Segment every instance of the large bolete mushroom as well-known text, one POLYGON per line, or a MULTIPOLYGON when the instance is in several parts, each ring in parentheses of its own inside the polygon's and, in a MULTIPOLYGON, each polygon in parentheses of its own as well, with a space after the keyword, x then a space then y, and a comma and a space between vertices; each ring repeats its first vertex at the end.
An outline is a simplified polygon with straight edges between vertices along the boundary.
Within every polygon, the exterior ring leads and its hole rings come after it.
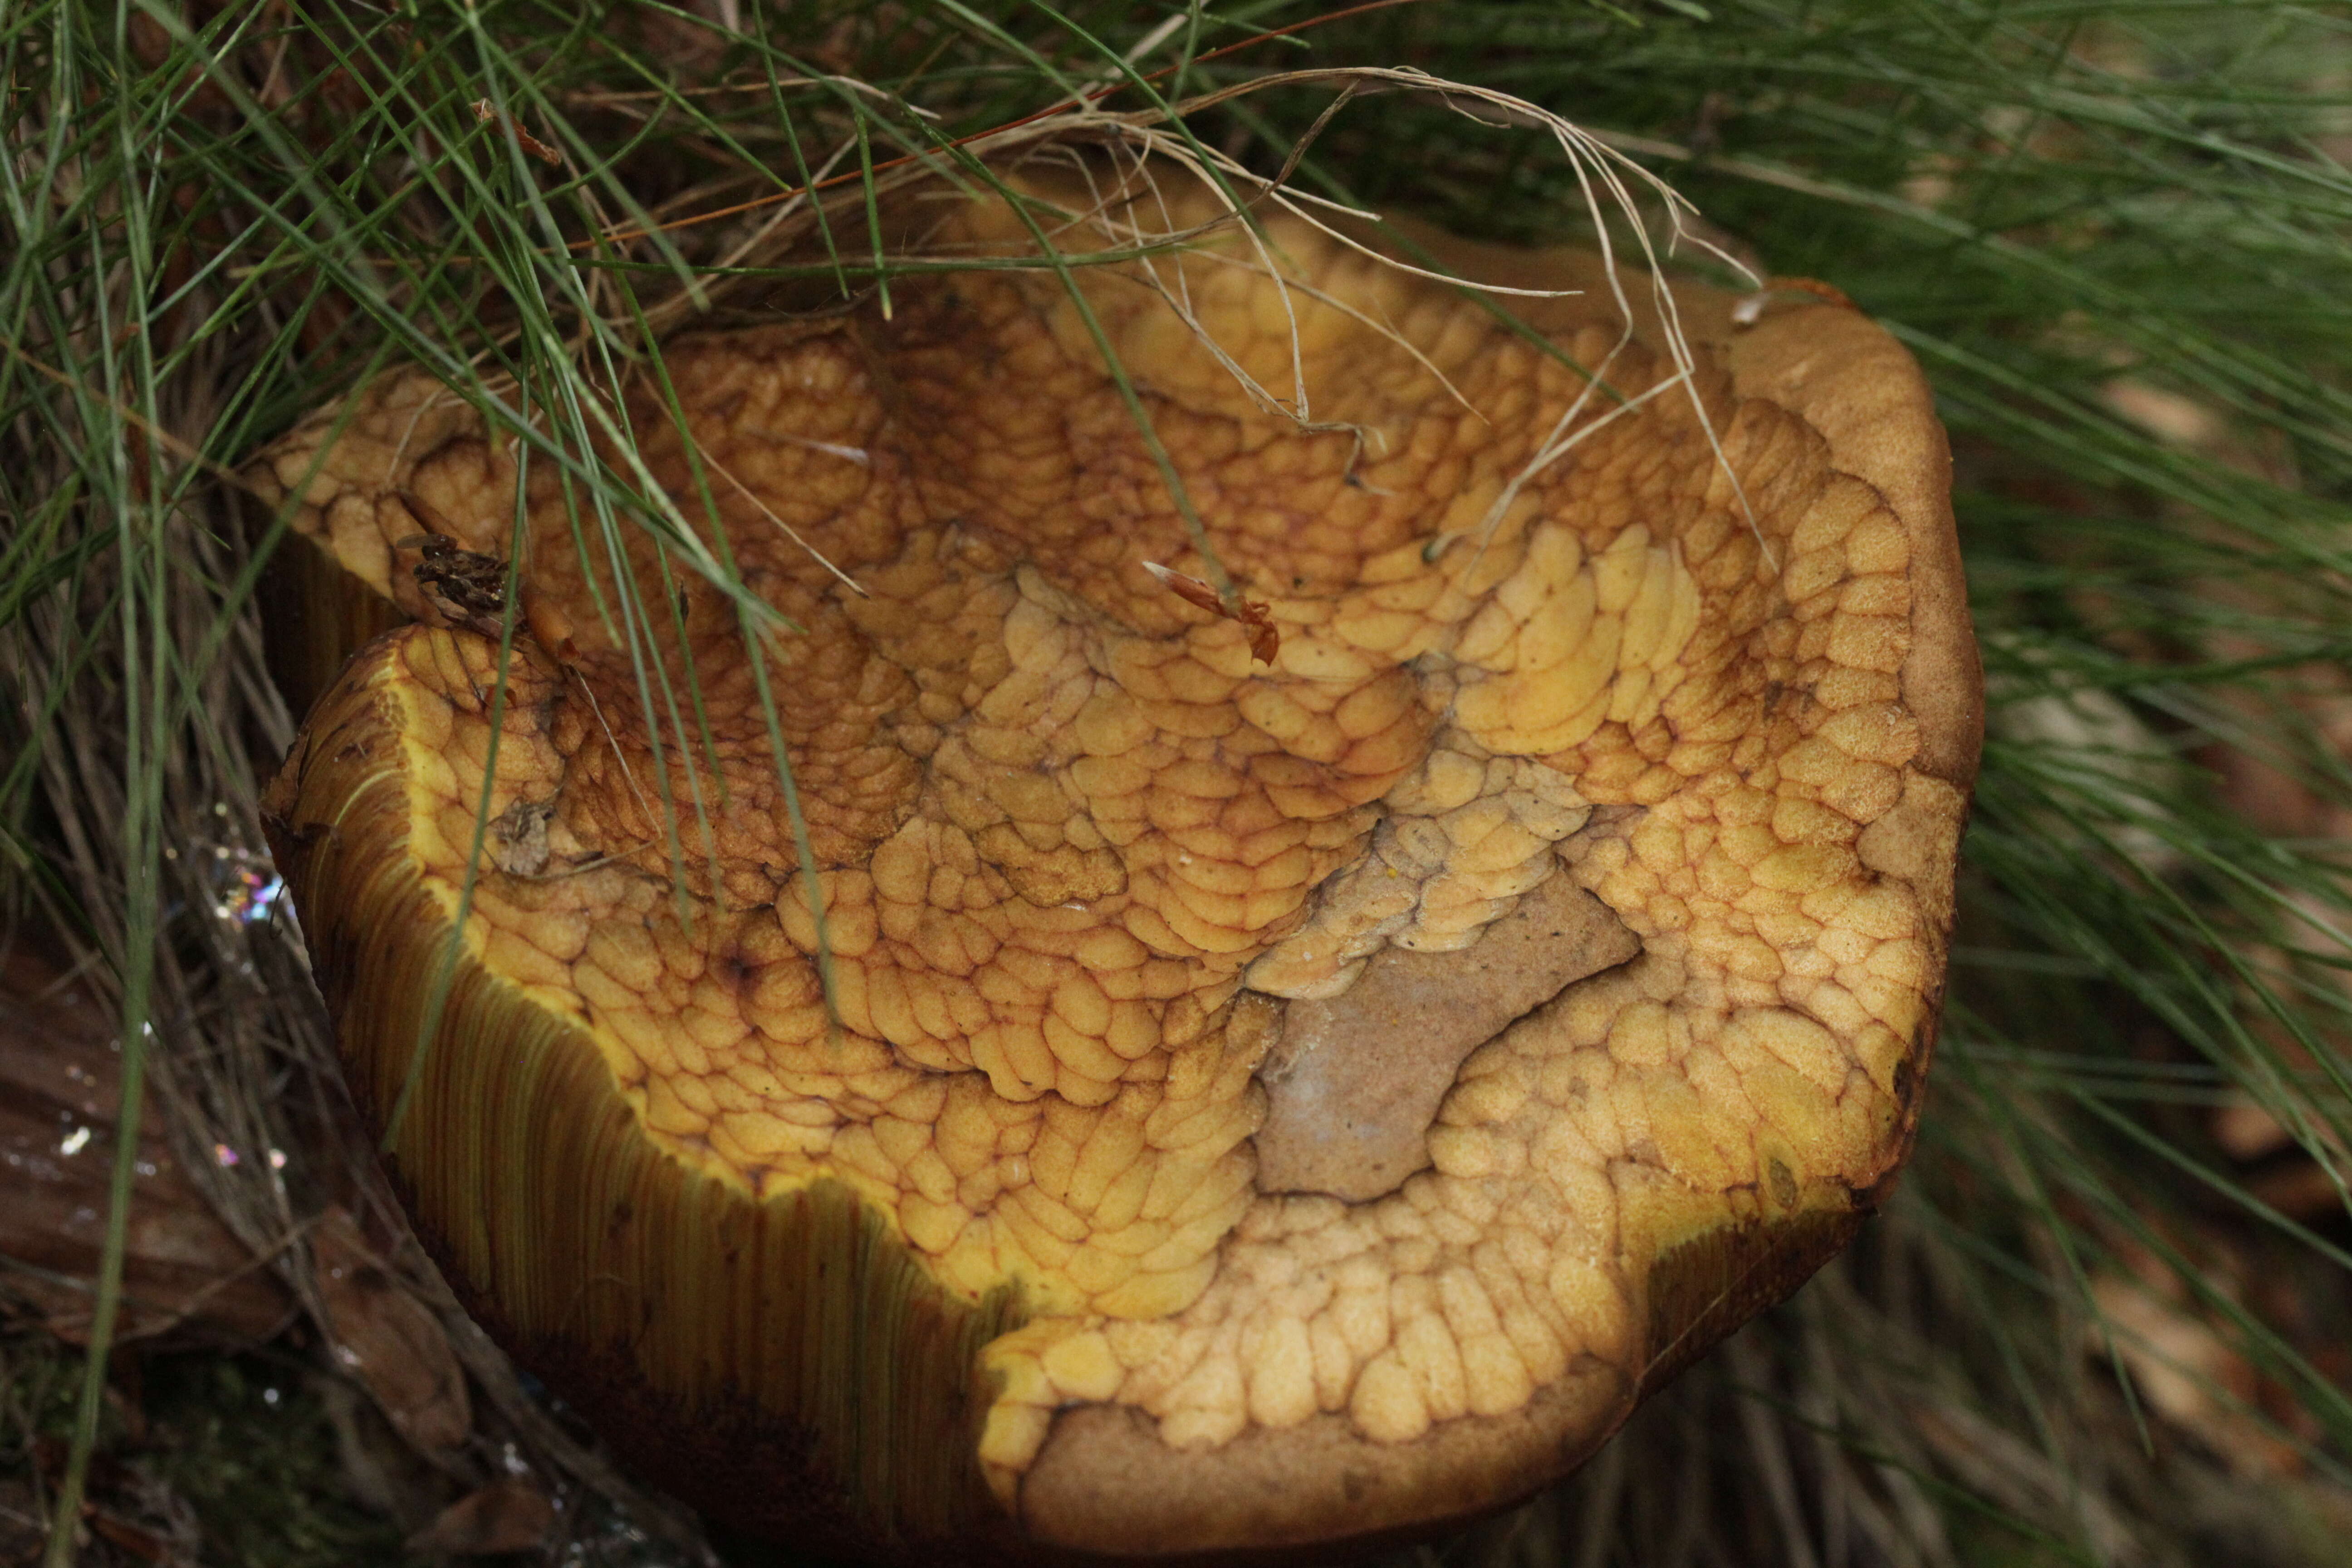
MULTIPOLYGON (((1283 218, 1133 262, 1053 270, 936 272, 845 318, 677 338, 654 376, 625 408, 652 479, 801 634, 778 637, 766 671, 817 871, 811 889, 736 604, 629 522, 606 532, 551 461, 530 463, 426 374, 394 374, 304 426, 262 462, 309 542, 415 623, 367 645, 318 704, 268 806, 359 1095, 381 1118, 413 1086, 390 1155, 420 1229, 485 1323, 657 1480, 739 1527, 880 1557, 1261 1551, 1408 1531, 1510 1502, 1592 1451, 1646 1392, 1843 1245, 1906 1155, 1934 1027, 1979 703, 1937 420, 1908 356, 1858 312, 1809 296, 1674 292, 1694 368, 1678 379, 1656 320, 1624 322, 1591 258, 1429 241, 1460 277, 1581 296, 1479 298, 1283 218), (1088 311, 1124 366, 1246 613, 1206 610, 1146 563, 1213 579, 1097 346, 1088 311), (520 486, 526 539, 513 653, 500 668, 501 575, 520 486)), ((1128 244, 1137 212, 1181 232, 1217 209, 1163 176, 1153 201, 1054 223, 1069 253, 1128 244)), ((968 201, 929 239, 940 254, 1028 253, 1032 234, 1003 201, 968 201)))

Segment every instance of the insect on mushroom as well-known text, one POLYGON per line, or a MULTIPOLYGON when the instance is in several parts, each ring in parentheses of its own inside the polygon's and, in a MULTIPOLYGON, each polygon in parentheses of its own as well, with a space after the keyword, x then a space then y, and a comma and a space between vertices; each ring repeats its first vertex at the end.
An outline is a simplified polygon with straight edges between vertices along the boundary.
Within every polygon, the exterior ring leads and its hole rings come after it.
POLYGON ((452 622, 489 636, 499 636, 506 604, 507 564, 497 557, 466 549, 454 535, 454 527, 443 514, 415 495, 404 491, 398 496, 403 505, 432 531, 396 540, 395 549, 418 551, 422 558, 412 570, 416 582, 452 622))

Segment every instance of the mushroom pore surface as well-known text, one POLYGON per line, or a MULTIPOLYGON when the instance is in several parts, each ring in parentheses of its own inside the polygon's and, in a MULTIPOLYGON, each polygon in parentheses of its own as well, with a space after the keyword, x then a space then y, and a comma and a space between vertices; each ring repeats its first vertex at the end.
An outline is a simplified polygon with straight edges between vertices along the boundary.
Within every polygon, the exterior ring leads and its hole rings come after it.
MULTIPOLYGON (((1618 1419, 1657 1361, 1652 1266, 1698 1237, 1797 1216, 1850 1214, 1902 1159, 1939 983, 1975 712, 1934 427, 1908 360, 1854 313, 1809 303, 1738 328, 1714 296, 1686 309, 1696 369, 1680 380, 1651 331, 1628 342, 1609 295, 1514 302, 1548 341, 1529 342, 1474 300, 1277 219, 1263 257, 1232 232, 1185 254, 1074 270, 1233 579, 1280 634, 1267 665, 1241 625, 1188 604, 1141 563, 1211 577, 1071 296, 1052 272, 979 271, 895 284, 890 312, 677 340, 665 354, 685 434, 648 377, 626 406, 649 477, 800 632, 775 637, 764 700, 735 605, 632 521, 607 522, 423 374, 393 375, 295 434, 263 469, 301 500, 295 525, 420 624, 373 645, 342 679, 373 695, 408 805, 409 851, 478 962, 588 1037, 653 1146, 758 1200, 837 1180, 885 1218, 943 1289, 969 1299, 1016 1284, 1030 1319, 985 1351, 997 1387, 978 1446, 989 1483, 1045 1539, 1137 1549, 1334 1526, 1213 1519, 1217 1465, 1295 1427, 1355 1453, 1514 1419, 1555 1450, 1618 1419), (1451 984, 1470 987, 1402 1152, 1351 1153, 1347 1126, 1281 1100, 1305 1051, 1326 1079, 1349 1079, 1350 988, 1451 984), (503 559, 521 497, 518 650, 500 671, 494 604, 420 566, 419 531, 503 559), (1520 994, 1475 978, 1483 934, 1541 946, 1571 910, 1591 956, 1553 974, 1511 961, 1520 994), (1147 1454, 1169 1459, 1160 1522, 1104 1524, 1104 1485, 1149 1486, 1147 1454), (804 876, 763 704, 773 701, 818 877, 804 876), (1268 1055, 1286 1152, 1257 1178, 1268 1055)), ((1027 234, 1003 205, 973 203, 948 220, 948 243, 1018 251, 1027 234)), ((1457 265, 1559 287, 1555 264, 1461 247, 1457 265)))

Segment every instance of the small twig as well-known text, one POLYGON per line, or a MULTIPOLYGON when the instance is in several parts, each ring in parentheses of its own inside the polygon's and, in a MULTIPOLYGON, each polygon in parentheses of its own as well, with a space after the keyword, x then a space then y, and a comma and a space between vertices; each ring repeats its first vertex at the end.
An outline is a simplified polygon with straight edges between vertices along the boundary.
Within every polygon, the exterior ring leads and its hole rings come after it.
POLYGON ((1186 602, 1210 613, 1240 623, 1248 637, 1254 659, 1272 666, 1279 651, 1279 631, 1271 620, 1267 603, 1241 599, 1237 586, 1230 605, 1210 583, 1150 561, 1140 563, 1144 570, 1186 602))
POLYGON ((488 98, 474 100, 470 106, 478 123, 488 124, 502 121, 524 152, 551 165, 560 165, 563 160, 558 149, 536 138, 510 113, 502 113, 488 98))

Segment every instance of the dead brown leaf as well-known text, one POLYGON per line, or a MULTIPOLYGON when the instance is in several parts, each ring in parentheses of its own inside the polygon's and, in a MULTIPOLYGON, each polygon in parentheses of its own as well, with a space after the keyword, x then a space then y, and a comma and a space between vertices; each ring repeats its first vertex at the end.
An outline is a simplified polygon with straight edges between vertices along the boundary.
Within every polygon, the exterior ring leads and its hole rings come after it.
POLYGON ((557 1519, 553 1504, 539 1488, 522 1478, 506 1477, 491 1482, 443 1510, 431 1524, 408 1542, 412 1551, 460 1555, 485 1555, 536 1551, 543 1545, 557 1519))
POLYGON ((86 1503, 82 1513, 92 1533, 143 1562, 162 1563, 172 1556, 169 1545, 160 1536, 122 1521, 86 1503))
MULTIPOLYGON (((59 970, 21 947, 0 960, 0 1169, 7 1200, 0 1205, 0 1259, 16 1265, 0 1276, 8 1290, 32 1306, 53 1332, 78 1344, 87 1337, 107 1219, 121 1075, 115 1021, 85 988, 65 983, 59 970)), ((284 1325, 294 1308, 291 1295, 276 1275, 224 1224, 172 1155, 166 1105, 152 1094, 146 1102, 129 1228, 120 1338, 267 1340, 284 1325)))
POLYGON ((313 1258, 337 1363, 365 1386, 397 1430, 423 1450, 448 1449, 462 1444, 473 1430, 470 1401, 463 1371, 436 1315, 369 1246, 356 1220, 339 1205, 327 1209, 310 1234, 313 1258))
POLYGON ((2281 1477, 2301 1473, 2305 1459, 2294 1445, 2271 1431, 2258 1414, 2264 1403, 2263 1379, 2251 1360, 2226 1341, 2192 1299, 2184 1280, 2153 1256, 2136 1248, 2124 1249, 2133 1272, 2101 1273, 2091 1280, 2091 1296, 2105 1321, 2105 1331, 2094 1331, 2091 1352, 2103 1358, 2111 1344, 2149 1408, 2166 1423, 2207 1447, 2235 1471, 2249 1477, 2281 1477))

